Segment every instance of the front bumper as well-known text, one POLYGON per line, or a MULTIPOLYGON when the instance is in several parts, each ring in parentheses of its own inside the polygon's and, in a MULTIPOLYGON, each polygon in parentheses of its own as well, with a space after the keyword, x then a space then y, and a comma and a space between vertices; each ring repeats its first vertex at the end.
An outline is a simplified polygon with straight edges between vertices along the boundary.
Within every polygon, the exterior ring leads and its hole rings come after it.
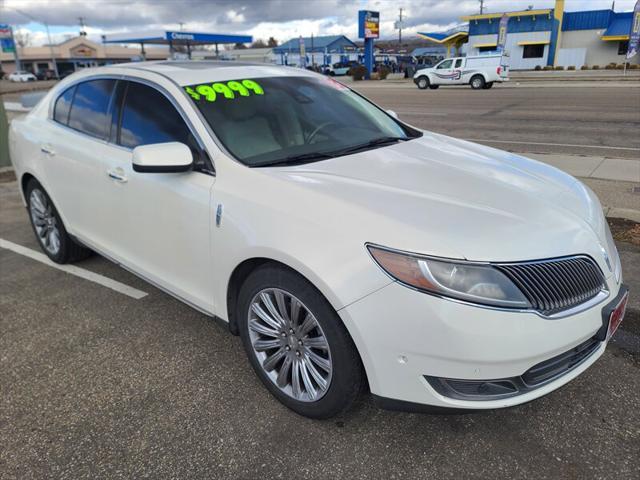
POLYGON ((544 318, 532 312, 513 312, 469 305, 417 292, 394 282, 339 311, 358 348, 366 370, 372 395, 393 402, 459 409, 489 409, 507 407, 527 402, 553 391, 579 375, 598 359, 605 349, 606 343, 599 335, 603 328, 603 313, 622 288, 618 285, 605 301, 589 309, 571 316, 555 319, 544 318), (493 379, 521 379, 531 369, 589 343, 589 351, 569 368, 533 386, 527 385, 514 393, 483 398, 452 394, 448 388, 439 388, 439 379, 486 382, 493 379))

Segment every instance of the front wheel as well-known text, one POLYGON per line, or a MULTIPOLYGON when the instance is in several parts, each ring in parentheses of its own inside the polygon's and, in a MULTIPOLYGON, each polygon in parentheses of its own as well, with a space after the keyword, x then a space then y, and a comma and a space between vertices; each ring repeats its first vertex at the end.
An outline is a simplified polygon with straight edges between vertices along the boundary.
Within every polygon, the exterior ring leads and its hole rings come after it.
POLYGON ((488 89, 492 88, 494 82, 489 82, 485 84, 484 89, 488 89))
POLYGON ((91 252, 78 244, 69 236, 61 219, 49 196, 43 188, 37 181, 32 179, 28 183, 25 194, 27 199, 29 215, 34 232, 43 251, 54 262, 62 264, 82 259, 88 256, 91 252))
POLYGON ((481 75, 477 75, 473 77, 472 77, 470 81, 471 88, 474 89, 483 89, 485 85, 485 81, 483 77, 481 75))
POLYGON ((265 265, 252 273, 241 287, 238 300, 237 311, 240 334, 251 365, 266 388, 283 404, 300 415, 318 419, 330 418, 348 409, 357 398, 365 381, 363 369, 359 356, 353 343, 339 316, 323 296, 308 280, 287 268, 275 265, 265 265))
POLYGON ((424 89, 422 90, 429 88, 430 84, 428 77, 424 76, 420 76, 422 77, 419 77, 416 83, 419 89, 424 89))

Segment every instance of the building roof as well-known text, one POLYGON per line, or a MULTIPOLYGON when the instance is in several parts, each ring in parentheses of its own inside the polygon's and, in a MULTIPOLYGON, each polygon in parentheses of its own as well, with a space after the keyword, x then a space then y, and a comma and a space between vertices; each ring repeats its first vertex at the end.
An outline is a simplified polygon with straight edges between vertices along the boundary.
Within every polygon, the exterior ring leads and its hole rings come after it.
POLYGON ((615 14, 612 9, 605 9, 603 10, 580 11, 570 12, 565 12, 563 15, 562 31, 589 30, 607 28, 615 14))
MULTIPOLYGON (((21 61, 27 62, 40 60, 47 61, 51 60, 52 56, 52 49, 54 58, 61 61, 70 59, 77 60, 99 60, 104 59, 127 60, 141 55, 141 49, 137 46, 128 47, 117 45, 104 45, 93 41, 84 36, 78 36, 51 46, 25 47, 18 47, 18 51, 21 61)), ((165 59, 168 55, 168 50, 162 47, 158 48, 145 48, 146 56, 149 59, 165 59)), ((1 52, 0 59, 4 62, 10 62, 14 60, 13 53, 5 52, 1 52)))
POLYGON ((601 38, 604 40, 628 40, 633 18, 633 12, 622 12, 620 13, 616 13, 613 19, 604 33, 601 38))
MULTIPOLYGON (((562 31, 591 30, 606 30, 601 38, 605 40, 626 40, 628 37, 634 12, 615 12, 609 9, 584 11, 563 12, 562 31)), ((551 31, 553 27, 553 9, 545 10, 528 10, 520 12, 508 12, 509 19, 508 28, 508 33, 515 33, 541 31, 551 31), (510 17, 523 17, 515 19, 510 17)), ((473 15, 461 18, 469 20, 469 27, 470 35, 484 35, 497 34, 499 21, 495 21, 503 14, 495 12, 494 14, 473 15)))
MULTIPOLYGON (((333 35, 331 36, 305 37, 303 38, 305 50, 307 53, 312 51, 312 43, 314 52, 321 52, 341 49, 346 47, 356 49, 358 46, 344 35, 333 35)), ((300 48, 300 38, 293 38, 279 46, 273 48, 274 53, 283 53, 291 51, 298 52, 300 48)))
POLYGON ((501 18, 505 14, 509 17, 535 16, 546 15, 550 15, 553 9, 539 9, 535 10, 527 10, 507 12, 495 13, 480 14, 464 16, 460 17, 463 21, 480 20, 493 19, 497 19, 501 18))

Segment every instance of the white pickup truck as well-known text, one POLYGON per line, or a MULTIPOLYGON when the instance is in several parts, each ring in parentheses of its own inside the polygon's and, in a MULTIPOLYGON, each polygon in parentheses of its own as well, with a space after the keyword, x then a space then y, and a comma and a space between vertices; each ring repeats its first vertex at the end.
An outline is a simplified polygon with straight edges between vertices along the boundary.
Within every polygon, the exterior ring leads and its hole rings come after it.
POLYGON ((508 76, 509 72, 508 57, 504 55, 496 54, 494 55, 487 55, 447 58, 430 68, 418 70, 414 75, 414 83, 421 89, 436 89, 441 85, 469 85, 474 89, 490 89, 495 82, 505 82, 509 80, 508 76))

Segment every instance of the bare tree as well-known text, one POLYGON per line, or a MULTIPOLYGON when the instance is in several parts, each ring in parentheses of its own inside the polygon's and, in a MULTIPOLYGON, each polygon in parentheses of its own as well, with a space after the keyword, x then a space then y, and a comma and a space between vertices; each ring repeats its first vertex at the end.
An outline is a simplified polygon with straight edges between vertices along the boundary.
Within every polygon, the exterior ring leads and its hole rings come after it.
POLYGON ((261 39, 257 39, 251 44, 251 48, 266 48, 267 46, 267 44, 261 39))
POLYGON ((16 44, 21 48, 23 48, 31 45, 31 36, 30 32, 26 31, 14 31, 14 39, 16 44))
POLYGON ((267 44, 267 46, 271 48, 279 46, 278 45, 278 41, 273 37, 269 37, 267 44))

